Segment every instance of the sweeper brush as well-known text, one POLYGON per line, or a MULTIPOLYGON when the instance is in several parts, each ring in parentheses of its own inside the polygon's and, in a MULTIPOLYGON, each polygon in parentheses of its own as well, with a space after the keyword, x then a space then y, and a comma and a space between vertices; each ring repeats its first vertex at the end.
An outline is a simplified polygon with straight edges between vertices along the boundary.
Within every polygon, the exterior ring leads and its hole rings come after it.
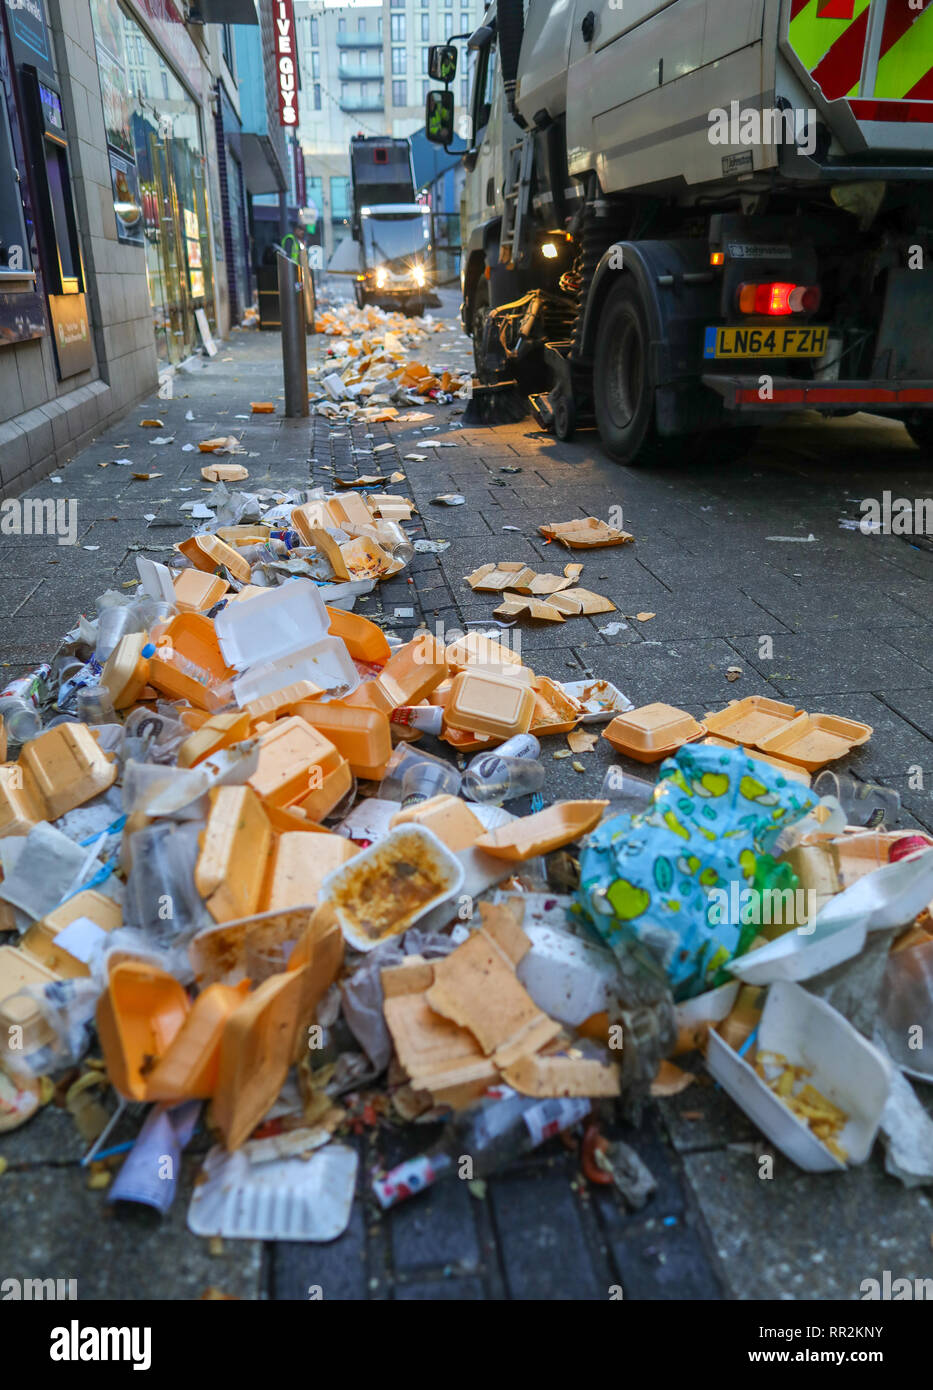
POLYGON ((464 427, 487 427, 520 421, 528 415, 530 407, 527 396, 523 394, 516 381, 510 380, 490 385, 473 384, 472 394, 462 417, 464 427))

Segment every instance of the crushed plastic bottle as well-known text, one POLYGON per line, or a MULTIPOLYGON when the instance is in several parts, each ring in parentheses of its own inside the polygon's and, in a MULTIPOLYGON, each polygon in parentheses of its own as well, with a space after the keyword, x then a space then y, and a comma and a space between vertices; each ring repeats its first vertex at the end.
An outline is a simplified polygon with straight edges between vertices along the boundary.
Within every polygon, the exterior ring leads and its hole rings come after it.
POLYGON ((481 1179, 492 1175, 522 1155, 533 1150, 550 1138, 584 1119, 592 1107, 592 1101, 585 1098, 562 1098, 540 1099, 520 1095, 506 1085, 492 1088, 478 1105, 457 1115, 448 1123, 439 1141, 425 1153, 396 1166, 383 1178, 373 1179, 373 1191, 382 1208, 386 1209, 426 1188, 442 1178, 457 1174, 462 1156, 472 1160, 472 1177, 481 1179))
POLYGON ((126 882, 125 921, 143 931, 153 944, 163 948, 171 947, 177 941, 189 938, 210 920, 195 886, 194 873, 199 851, 198 842, 199 824, 176 825, 161 820, 134 832, 130 841, 132 867, 126 882))

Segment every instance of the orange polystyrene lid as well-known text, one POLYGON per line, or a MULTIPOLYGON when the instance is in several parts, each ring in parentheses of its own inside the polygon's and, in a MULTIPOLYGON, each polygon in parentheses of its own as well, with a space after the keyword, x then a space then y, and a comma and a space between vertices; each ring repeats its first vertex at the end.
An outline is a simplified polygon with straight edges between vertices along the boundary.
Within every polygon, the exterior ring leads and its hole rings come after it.
POLYGON ((116 709, 127 708, 136 702, 149 680, 151 664, 149 660, 141 655, 143 647, 149 643, 149 637, 145 632, 124 634, 104 664, 100 683, 109 693, 116 709))
POLYGON ((763 751, 770 752, 813 771, 843 756, 853 748, 867 742, 873 732, 872 726, 842 717, 819 713, 813 714, 802 713, 790 723, 770 736, 758 742, 763 751))
POLYGON ((730 703, 725 709, 704 714, 704 721, 710 733, 735 744, 746 746, 757 746, 760 740, 780 731, 800 713, 794 705, 761 696, 749 696, 744 699, 730 703))
POLYGON ((149 1100, 176 1103, 191 1099, 206 1099, 212 1096, 216 1087, 219 1070, 221 1037, 227 1020, 242 1001, 249 989, 249 982, 245 980, 234 986, 215 984, 209 986, 198 995, 187 1017, 164 1055, 148 1077, 147 1091, 149 1100))
POLYGON ((388 717, 381 710, 348 704, 340 701, 307 701, 297 705, 295 712, 332 741, 343 757, 347 759, 355 776, 380 781, 384 774, 385 765, 392 753, 392 738, 388 717))
POLYGON ((342 638, 347 646, 353 659, 381 665, 389 661, 392 654, 388 642, 382 629, 363 616, 326 606, 329 622, 328 634, 342 638))
POLYGON ((220 922, 248 916, 259 910, 273 835, 261 801, 250 786, 219 787, 210 793, 211 807, 205 829, 199 837, 200 852, 195 871, 195 884, 215 921, 220 922))
POLYGON ((259 763, 249 783, 260 797, 267 798, 274 804, 283 806, 298 802, 310 791, 309 780, 313 768, 320 768, 321 776, 337 767, 341 761, 339 753, 331 741, 298 716, 290 716, 277 722, 259 735, 259 763))
POLYGON ((196 568, 182 570, 174 580, 175 601, 181 611, 202 611, 213 607, 229 589, 229 583, 221 577, 208 574, 196 568))
POLYGON ((188 998, 181 984, 167 973, 139 960, 124 960, 111 968, 107 987, 101 995, 97 1007, 97 1027, 109 1078, 119 1093, 128 1099, 143 1100, 147 1099, 147 1074, 153 1059, 161 1058, 180 1029, 188 1012, 188 998))
POLYGON ((103 752, 86 724, 64 724, 48 729, 24 745, 20 758, 20 763, 45 804, 48 819, 53 820, 105 791, 116 779, 118 770, 116 761, 103 752))
POLYGON ((227 1150, 234 1150, 246 1140, 276 1098, 288 1072, 299 1018, 307 966, 295 971, 273 975, 247 996, 226 1022, 221 1041, 219 1070, 213 1105, 213 1119, 222 1132, 227 1150))
POLYGON ((471 847, 484 833, 484 827, 465 801, 459 797, 441 793, 414 806, 396 813, 389 822, 390 829, 402 824, 413 823, 423 825, 434 833, 450 849, 455 852, 471 847))
POLYGON ((590 831, 598 824, 603 812, 609 803, 605 801, 569 801, 553 805, 538 813, 517 819, 484 834, 476 843, 476 847, 497 858, 519 861, 550 852, 572 842, 590 831))
POLYGON ((642 752, 673 748, 700 736, 706 729, 687 712, 667 704, 656 702, 616 716, 605 730, 603 736, 616 747, 623 751, 630 748, 642 752))
POLYGON ((467 670, 454 677, 444 719, 450 726, 482 735, 508 735, 526 732, 530 726, 535 706, 535 695, 533 689, 509 678, 467 670))

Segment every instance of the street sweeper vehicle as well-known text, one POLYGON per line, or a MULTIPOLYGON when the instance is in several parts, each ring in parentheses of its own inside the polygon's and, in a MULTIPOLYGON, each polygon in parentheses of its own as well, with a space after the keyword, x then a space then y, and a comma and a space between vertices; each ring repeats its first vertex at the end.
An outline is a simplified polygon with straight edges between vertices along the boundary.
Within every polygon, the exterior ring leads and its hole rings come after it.
MULTIPOLYGON (((922 450, 933 452, 933 0, 495 0, 467 44, 473 72, 470 112, 460 114, 466 176, 462 202, 462 322, 473 341, 479 387, 469 410, 496 418, 496 396, 519 396, 563 440, 583 423, 596 425, 607 452, 620 462, 645 464, 690 452, 722 459, 742 454, 761 423, 803 408, 836 415, 866 410, 902 420, 922 450)), ((426 96, 426 134, 449 149, 457 121, 450 84, 458 50, 449 44, 431 50, 428 72, 444 85, 426 96)))
POLYGON ((413 156, 408 138, 354 136, 350 143, 352 210, 351 236, 356 246, 355 295, 360 308, 370 303, 416 315, 422 315, 426 306, 437 307, 440 302, 433 290, 434 262, 430 209, 416 201, 413 156))

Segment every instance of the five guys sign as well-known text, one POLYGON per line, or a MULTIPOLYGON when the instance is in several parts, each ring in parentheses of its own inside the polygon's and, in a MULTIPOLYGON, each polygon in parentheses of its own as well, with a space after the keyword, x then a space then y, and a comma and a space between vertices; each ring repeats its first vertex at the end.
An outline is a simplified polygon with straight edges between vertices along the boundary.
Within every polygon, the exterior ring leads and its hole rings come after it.
POLYGON ((297 84, 297 66, 295 54, 295 28, 292 0, 271 0, 275 24, 275 47, 280 126, 295 127, 298 123, 297 84))

